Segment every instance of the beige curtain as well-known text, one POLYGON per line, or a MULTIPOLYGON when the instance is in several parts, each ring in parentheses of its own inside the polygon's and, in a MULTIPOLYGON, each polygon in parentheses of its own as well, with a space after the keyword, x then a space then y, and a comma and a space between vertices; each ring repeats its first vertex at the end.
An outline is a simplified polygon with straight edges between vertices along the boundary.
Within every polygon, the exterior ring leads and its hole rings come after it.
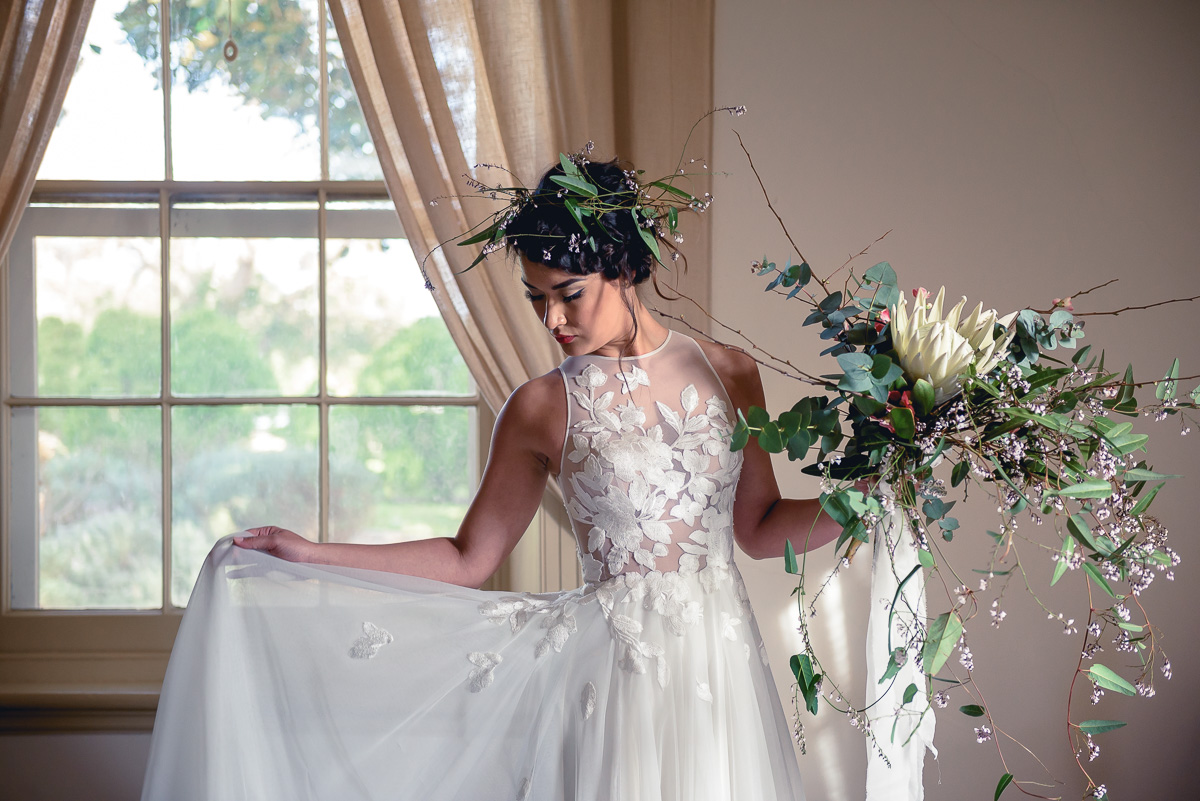
POLYGON ((59 115, 68 84, 74 72, 83 38, 92 10, 93 0, 5 0, 0 6, 0 171, 0 260, 6 255, 17 225, 29 198, 45 147, 59 115))
MULTIPOLYGON (((473 169, 476 163, 502 164, 531 186, 562 150, 574 150, 594 139, 600 155, 617 155, 659 175, 671 172, 688 127, 711 106, 711 0, 648 3, 509 0, 336 0, 330 4, 341 44, 383 166, 385 178, 410 242, 421 260, 440 242, 462 233, 490 211, 484 201, 428 201, 465 192, 464 173, 492 181, 501 175, 473 169)), ((480 267, 460 275, 478 251, 452 246, 433 251, 426 265, 440 308, 488 404, 495 409, 521 383, 554 367, 562 356, 516 287, 516 270, 497 255, 480 267)), ((687 251, 696 287, 708 284, 696 278, 707 256, 707 242, 699 235, 687 251)), ((689 150, 703 157, 712 138, 704 125, 689 150)))
MULTIPOLYGON (((690 127, 711 108, 712 0, 594 0, 332 0, 330 6, 340 42, 402 224, 419 261, 424 258, 438 305, 487 403, 496 410, 518 385, 555 367, 562 353, 529 308, 517 281, 518 270, 497 255, 467 273, 462 272, 479 252, 472 247, 435 247, 468 229, 491 211, 486 201, 446 199, 467 192, 463 175, 494 182, 502 174, 474 168, 480 163, 504 165, 531 187, 561 151, 575 150, 594 139, 598 157, 620 156, 656 178, 673 172, 690 127)), ((504 570, 503 582, 524 589, 556 589, 579 581, 560 506, 550 496, 543 512, 504 570)), ((663 281, 707 306, 709 244, 702 221, 683 220, 689 271, 675 268, 663 281)), ((686 155, 702 165, 711 145, 711 120, 694 132, 686 155)), ((703 330, 703 319, 688 302, 670 304, 652 295, 646 299, 703 330)), ((711 191, 709 181, 699 180, 695 192, 711 191)))

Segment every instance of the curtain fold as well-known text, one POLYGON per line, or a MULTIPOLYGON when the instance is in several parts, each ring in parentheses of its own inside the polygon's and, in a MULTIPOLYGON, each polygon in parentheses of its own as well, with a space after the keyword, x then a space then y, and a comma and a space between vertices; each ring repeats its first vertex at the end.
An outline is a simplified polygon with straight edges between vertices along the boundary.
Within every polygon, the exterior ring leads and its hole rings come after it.
MULTIPOLYGON (((712 0, 663 0, 654 3, 612 0, 331 0, 330 8, 355 89, 379 156, 386 183, 416 258, 424 263, 436 302, 487 404, 496 411, 519 384, 555 368, 563 355, 531 310, 519 282, 519 267, 496 256, 465 273, 478 248, 437 245, 463 233, 494 210, 485 198, 468 197, 465 175, 491 183, 508 177, 481 164, 503 165, 531 187, 562 151, 574 151, 593 139, 599 158, 618 156, 657 178, 674 172, 691 125, 712 108, 712 0)), ((513 573, 541 572, 543 590, 568 585, 560 571, 547 571, 547 563, 563 564, 563 536, 569 534, 553 484, 544 505, 559 521, 557 528, 540 521, 538 551, 520 545, 514 557, 531 563, 513 573)), ((685 217, 681 222, 689 273, 675 266, 661 283, 708 305, 708 226, 685 217)), ((706 330, 706 318, 685 300, 674 303, 649 295, 649 303, 687 321, 681 325, 706 330)), ((711 120, 704 121, 692 136, 687 155, 703 165, 711 145, 711 120)), ((697 195, 712 189, 707 175, 698 177, 691 187, 697 195)))
POLYGON ((83 38, 92 12, 93 0, 12 0, 0 10, 0 176, 0 259, 4 258, 30 195, 46 145, 57 121, 69 82, 74 72, 83 38))

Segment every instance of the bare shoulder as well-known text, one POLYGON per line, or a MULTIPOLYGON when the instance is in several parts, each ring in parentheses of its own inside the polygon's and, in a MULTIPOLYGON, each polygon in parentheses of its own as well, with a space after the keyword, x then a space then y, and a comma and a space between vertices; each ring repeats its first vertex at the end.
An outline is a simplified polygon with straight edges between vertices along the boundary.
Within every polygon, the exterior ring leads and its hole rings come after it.
POLYGON ((696 340, 728 391, 735 406, 740 409, 752 404, 760 405, 763 391, 757 362, 741 349, 712 342, 696 340))
POLYGON ((557 473, 565 433, 567 412, 563 379, 556 368, 543 375, 529 380, 514 390, 506 401, 497 418, 494 444, 517 445, 532 451, 544 462, 551 471, 557 473))

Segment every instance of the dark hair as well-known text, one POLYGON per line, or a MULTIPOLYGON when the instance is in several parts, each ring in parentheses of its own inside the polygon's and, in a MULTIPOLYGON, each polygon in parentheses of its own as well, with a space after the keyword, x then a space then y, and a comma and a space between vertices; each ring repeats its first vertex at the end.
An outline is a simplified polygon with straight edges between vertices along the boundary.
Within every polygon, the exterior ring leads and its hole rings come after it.
POLYGON ((609 196, 620 209, 602 214, 596 220, 601 231, 593 235, 595 250, 587 242, 587 237, 561 200, 561 187, 550 179, 565 174, 561 164, 556 164, 545 173, 531 199, 507 225, 505 231, 507 248, 536 263, 576 275, 600 273, 609 280, 625 278, 633 285, 641 284, 654 273, 654 256, 638 231, 632 209, 636 202, 636 185, 632 172, 626 172, 615 158, 608 162, 584 162, 579 166, 586 179, 609 196), (573 245, 571 237, 575 234, 580 235, 573 245))

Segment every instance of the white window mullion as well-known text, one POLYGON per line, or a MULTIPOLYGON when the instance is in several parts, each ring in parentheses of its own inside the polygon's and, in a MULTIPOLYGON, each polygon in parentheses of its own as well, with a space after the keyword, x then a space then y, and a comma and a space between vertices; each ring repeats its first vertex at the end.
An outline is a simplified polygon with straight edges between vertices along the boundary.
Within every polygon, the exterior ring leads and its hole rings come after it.
MULTIPOLYGON (((161 363, 160 394, 162 479, 161 496, 162 518, 162 611, 169 611, 172 607, 171 598, 172 560, 171 529, 173 509, 172 501, 171 392, 171 359, 170 336, 171 329, 170 286, 171 267, 170 254, 171 212, 171 199, 165 187, 159 194, 160 270, 160 343, 161 363)), ((168 128, 167 141, 168 154, 170 137, 168 128)))
MULTIPOLYGON (((319 455, 318 542, 328 542, 329 536, 330 471, 329 448, 329 402, 327 382, 327 308, 326 288, 327 224, 326 210, 327 198, 325 190, 321 188, 318 192, 318 378, 319 455)), ((327 147, 323 138, 322 155, 324 171, 327 167, 327 147)), ((325 85, 322 81, 322 98, 325 98, 325 85)), ((324 33, 321 37, 322 54, 324 46, 324 33)), ((323 16, 320 28, 324 32, 323 16)))

